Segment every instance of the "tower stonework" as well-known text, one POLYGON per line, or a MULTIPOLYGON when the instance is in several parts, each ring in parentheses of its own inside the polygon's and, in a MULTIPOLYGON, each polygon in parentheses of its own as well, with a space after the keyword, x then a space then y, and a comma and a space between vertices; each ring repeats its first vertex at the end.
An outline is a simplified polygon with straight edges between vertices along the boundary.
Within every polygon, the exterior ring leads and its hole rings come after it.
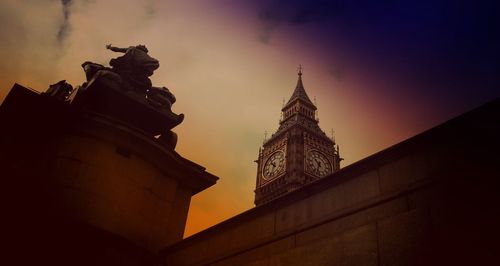
POLYGON ((339 170, 341 160, 338 147, 333 138, 329 138, 321 129, 318 124, 317 109, 306 93, 302 80, 302 72, 299 68, 297 84, 293 93, 289 100, 282 108, 282 117, 279 123, 279 128, 269 139, 264 142, 263 146, 259 151, 257 162, 257 178, 255 194, 255 205, 260 205, 332 173, 339 170))

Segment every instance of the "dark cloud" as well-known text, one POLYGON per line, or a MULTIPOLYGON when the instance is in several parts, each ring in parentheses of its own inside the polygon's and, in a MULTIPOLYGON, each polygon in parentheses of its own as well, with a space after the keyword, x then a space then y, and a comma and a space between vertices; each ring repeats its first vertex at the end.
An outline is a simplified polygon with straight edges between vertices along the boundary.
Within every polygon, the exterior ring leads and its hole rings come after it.
POLYGON ((271 22, 280 22, 285 21, 294 24, 304 24, 314 22, 319 22, 324 21, 340 13, 342 9, 342 4, 338 1, 326 1, 322 0, 309 2, 310 1, 304 1, 290 0, 286 1, 280 0, 266 2, 261 8, 259 14, 259 18, 264 21, 271 22))
POLYGON ((343 64, 339 65, 335 65, 330 71, 330 73, 333 77, 339 81, 345 78, 346 69, 345 65, 341 65, 343 64))
POLYGON ((147 20, 152 19, 155 17, 156 13, 156 7, 154 1, 147 1, 144 6, 145 19, 147 20))
MULTIPOLYGON (((317 51, 324 58, 330 57, 329 53, 343 51, 349 54, 349 58, 355 57, 378 71, 385 72, 393 75, 395 80, 415 80, 425 93, 450 95, 454 93, 461 94, 465 97, 483 94, 500 97, 500 34, 500 7, 500 3, 492 1, 441 1, 437 0, 405 1, 324 1, 320 0, 298 1, 276 1, 266 1, 258 6, 258 17, 263 27, 259 36, 260 42, 269 43, 275 31, 284 25, 292 26, 297 25, 298 30, 302 29, 300 39, 322 44, 324 48, 317 51)), ((337 76, 343 72, 334 67, 333 73, 337 76)), ((340 55, 331 55, 333 65, 338 64, 333 61, 340 55)))
POLYGON ((282 0, 276 0, 272 1, 265 1, 259 8, 258 18, 263 22, 263 27, 258 39, 264 43, 269 43, 273 32, 277 27, 284 23, 299 25, 313 23, 320 23, 330 19, 342 12, 342 4, 338 1, 328 1, 322 0, 309 2, 309 1, 290 0, 286 1, 282 0))
POLYGON ((69 8, 71 4, 72 0, 61 0, 61 1, 63 8, 63 21, 60 26, 59 29, 57 36, 58 43, 62 43, 67 35, 67 34, 69 30, 69 20, 70 12, 69 8))

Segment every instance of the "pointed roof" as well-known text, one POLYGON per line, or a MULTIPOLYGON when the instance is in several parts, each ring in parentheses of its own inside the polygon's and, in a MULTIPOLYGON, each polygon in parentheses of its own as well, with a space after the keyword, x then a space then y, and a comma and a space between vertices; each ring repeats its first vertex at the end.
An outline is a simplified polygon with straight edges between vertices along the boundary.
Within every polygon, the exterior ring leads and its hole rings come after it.
POLYGON ((287 103, 284 107, 290 106, 289 105, 293 102, 294 102, 298 100, 302 100, 302 101, 315 107, 315 106, 310 99, 307 94, 303 85, 302 78, 302 71, 300 66, 299 68, 298 75, 298 79, 296 87, 292 95, 287 103))

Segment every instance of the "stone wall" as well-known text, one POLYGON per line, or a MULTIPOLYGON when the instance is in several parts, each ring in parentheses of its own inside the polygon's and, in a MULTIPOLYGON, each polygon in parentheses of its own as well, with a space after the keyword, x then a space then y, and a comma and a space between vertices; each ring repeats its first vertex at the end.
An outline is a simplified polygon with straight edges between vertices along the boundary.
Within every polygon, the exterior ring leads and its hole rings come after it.
POLYGON ((500 176, 498 151, 500 147, 500 104, 497 100, 349 166, 331 175, 271 202, 257 207, 190 237, 162 251, 162 256, 167 265, 451 265, 478 265, 485 264, 496 256, 494 250, 497 245, 500 203, 500 176))
POLYGON ((148 155, 154 154, 154 146, 139 136, 131 136, 130 132, 114 129, 116 125, 105 125, 103 121, 88 121, 82 120, 77 128, 59 137, 53 145, 55 151, 45 156, 48 164, 46 177, 58 187, 60 211, 71 214, 72 217, 118 235, 124 236, 137 244, 150 250, 154 250, 182 239, 190 201, 193 190, 177 180, 173 171, 167 171, 168 167, 176 168, 167 154, 156 154, 159 161, 163 160, 164 166, 156 166, 148 155))
POLYGON ((31 91, 16 84, 0 108, 0 166, 2 181, 2 193, 7 227, 12 235, 5 238, 7 243, 20 242, 20 246, 11 245, 16 253, 27 253, 34 256, 15 256, 26 259, 31 263, 18 263, 22 265, 32 264, 32 260, 43 264, 64 265, 152 265, 156 253, 159 249, 182 239, 191 196, 214 184, 218 178, 206 172, 204 168, 183 158, 172 149, 132 125, 104 115, 76 107, 48 96, 31 91))

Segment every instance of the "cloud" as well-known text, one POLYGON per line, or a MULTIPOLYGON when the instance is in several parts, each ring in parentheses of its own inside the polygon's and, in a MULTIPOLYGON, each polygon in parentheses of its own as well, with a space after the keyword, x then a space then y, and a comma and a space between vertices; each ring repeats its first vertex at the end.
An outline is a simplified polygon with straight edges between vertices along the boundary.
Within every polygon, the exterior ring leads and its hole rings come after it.
POLYGON ((6 92, 10 89, 14 82, 25 84, 44 90, 53 81, 54 75, 54 69, 61 52, 58 42, 59 29, 64 22, 64 16, 61 2, 49 0, 31 1, 27 1, 5 0, 0 2, 0 41, 0 72, 2 75, 0 82, 0 102, 5 96, 6 92))
POLYGON ((145 15, 145 19, 153 19, 157 13, 157 7, 155 3, 155 1, 151 0, 150 1, 146 1, 146 2, 144 5, 145 15))
POLYGON ((300 25, 324 22, 338 15, 343 11, 340 1, 328 1, 324 0, 308 1, 291 0, 286 1, 280 0, 262 2, 258 9, 258 18, 264 24, 259 35, 259 40, 266 44, 270 42, 271 36, 275 29, 281 25, 285 24, 300 25))
POLYGON ((0 83, 0 103, 15 82, 31 87, 36 90, 43 91, 51 84, 66 78, 72 85, 77 85, 83 82, 84 76, 79 64, 90 59, 104 64, 108 62, 110 55, 104 48, 105 44, 111 42, 125 46, 138 44, 146 41, 153 42, 152 38, 146 33, 157 21, 158 2, 153 0, 135 1, 64 0, 56 1, 50 0, 28 1, 5 0, 0 2, 0 40, 0 72, 2 76, 0 83), (123 19, 114 19, 116 16, 123 19))
POLYGON ((63 17, 64 19, 60 26, 57 36, 58 41, 61 43, 63 42, 68 30, 69 30, 69 26, 68 19, 69 21, 70 10, 69 6, 70 6, 72 0, 61 0, 61 1, 63 8, 63 17))
POLYGON ((289 1, 275 0, 265 5, 259 14, 260 18, 265 21, 285 21, 294 24, 305 24, 315 22, 321 22, 326 20, 339 14, 341 10, 340 2, 336 1, 327 1, 323 0, 309 1, 301 1, 295 0, 289 1))
MULTIPOLYGON (((420 93, 424 91, 429 94, 453 95, 452 91, 460 91, 469 95, 465 98, 476 95, 477 89, 494 96, 500 82, 498 71, 500 67, 500 39, 498 35, 500 20, 497 14, 500 7, 498 2, 481 3, 460 1, 456 2, 421 0, 416 2, 400 1, 326 1, 319 0, 303 1, 260 1, 255 10, 261 26, 258 36, 260 42, 267 44, 284 36, 293 42, 305 47, 313 47, 324 61, 330 60, 329 65, 338 65, 337 57, 342 56, 349 65, 349 72, 359 65, 377 72, 382 76, 391 76, 394 83, 401 82, 400 86, 405 93, 420 93)), ((332 74, 338 78, 344 76, 341 67, 333 67, 332 74)))

